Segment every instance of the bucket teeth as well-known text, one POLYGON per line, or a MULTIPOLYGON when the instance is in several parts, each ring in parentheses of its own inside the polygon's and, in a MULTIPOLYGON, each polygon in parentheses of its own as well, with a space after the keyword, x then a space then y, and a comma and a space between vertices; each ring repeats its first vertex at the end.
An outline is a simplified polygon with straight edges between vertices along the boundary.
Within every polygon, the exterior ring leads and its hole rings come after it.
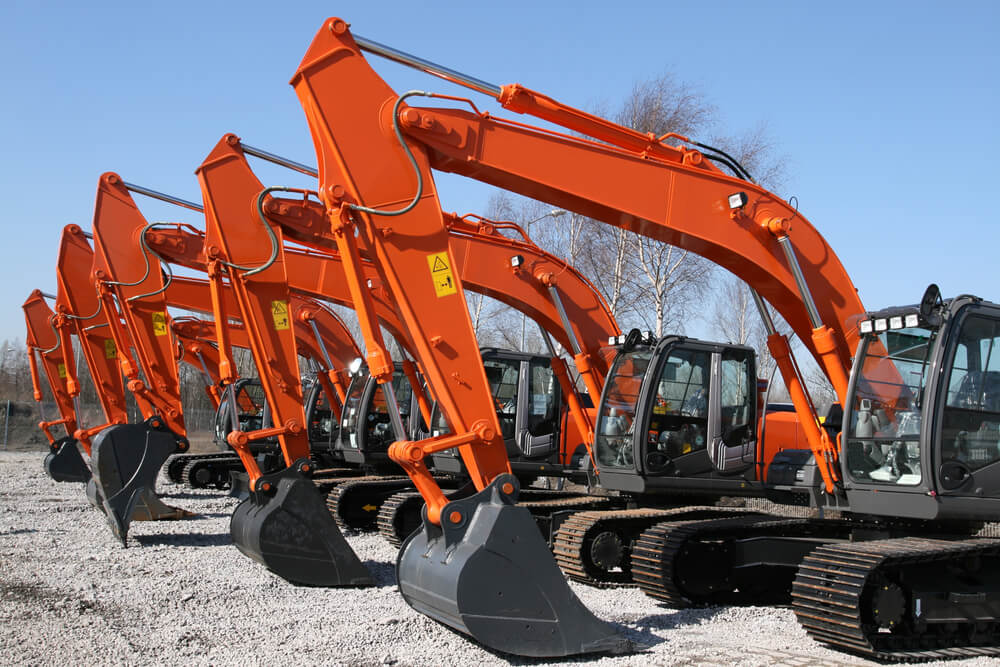
POLYGON ((628 653, 637 649, 610 624, 597 618, 574 595, 555 563, 527 510, 513 504, 518 492, 515 477, 503 474, 478 494, 446 504, 442 513, 442 527, 427 522, 425 513, 423 529, 412 534, 403 545, 397 560, 398 587, 405 600, 416 610, 469 636, 493 650, 531 657, 553 657, 595 652, 628 653))
POLYGON ((53 480, 60 482, 86 482, 91 479, 91 472, 81 453, 74 438, 67 436, 55 442, 52 446, 52 451, 45 457, 44 464, 45 470, 53 480))
POLYGON ((313 586, 370 586, 374 584, 369 573, 345 539, 326 507, 322 496, 312 480, 298 470, 309 461, 304 459, 281 471, 262 476, 257 483, 257 489, 238 505, 232 516, 230 528, 233 541, 241 552, 260 563, 279 576, 295 584, 313 586))
POLYGON ((92 464, 95 486, 87 492, 92 502, 99 499, 107 520, 115 536, 126 546, 129 526, 132 520, 171 520, 195 516, 190 512, 168 506, 156 495, 155 482, 160 469, 169 457, 177 451, 177 439, 170 431, 155 426, 148 420, 139 424, 115 425, 103 430, 94 440, 92 448, 92 464))

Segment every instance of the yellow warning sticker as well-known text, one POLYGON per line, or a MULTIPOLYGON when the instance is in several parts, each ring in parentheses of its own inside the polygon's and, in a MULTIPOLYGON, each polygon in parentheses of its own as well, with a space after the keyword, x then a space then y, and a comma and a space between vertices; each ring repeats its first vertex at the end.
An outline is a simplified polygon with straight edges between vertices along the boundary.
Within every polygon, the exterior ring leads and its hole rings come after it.
POLYGON ((114 340, 109 338, 104 340, 105 355, 107 359, 113 359, 117 357, 117 352, 114 340))
POLYGON ((167 335, 167 321, 165 312, 159 311, 161 312, 153 312, 151 316, 154 334, 157 336, 162 336, 167 335))
POLYGON ((457 293, 457 288, 449 262, 448 252, 430 254, 427 256, 428 264, 432 280, 437 297, 441 297, 457 293))
POLYGON ((286 330, 290 328, 290 323, 288 311, 288 302, 281 300, 274 300, 271 304, 271 310, 275 331, 286 330))
POLYGON ((67 373, 65 364, 61 363, 59 364, 58 365, 58 374, 60 378, 64 379, 67 377, 67 373))

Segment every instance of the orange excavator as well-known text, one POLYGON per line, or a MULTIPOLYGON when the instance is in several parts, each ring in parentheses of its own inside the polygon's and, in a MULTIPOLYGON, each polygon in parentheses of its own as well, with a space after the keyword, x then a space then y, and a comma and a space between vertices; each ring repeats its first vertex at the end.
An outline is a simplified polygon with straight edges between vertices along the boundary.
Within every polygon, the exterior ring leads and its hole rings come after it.
MULTIPOLYGON (((73 398, 79 395, 80 387, 70 335, 77 336, 105 418, 103 423, 87 427, 81 424, 78 416, 74 437, 91 457, 91 473, 97 469, 94 458, 99 444, 108 441, 107 430, 114 428, 112 441, 122 432, 120 427, 136 426, 125 433, 147 428, 152 432, 149 439, 166 447, 162 442, 163 424, 153 412, 153 407, 140 396, 135 398, 149 424, 128 425, 120 360, 121 352, 110 332, 112 320, 120 327, 117 311, 109 316, 91 278, 95 257, 85 232, 76 225, 68 225, 63 229, 57 266, 58 290, 53 324, 65 362, 63 383, 67 394, 73 398)), ((153 481, 119 475, 119 461, 133 460, 134 454, 126 448, 121 459, 108 458, 104 470, 104 489, 93 476, 87 483, 87 495, 90 502, 107 513, 110 506, 112 514, 108 520, 113 529, 120 529, 132 520, 171 520, 190 516, 189 512, 167 506, 157 497, 153 481)), ((125 532, 116 532, 124 541, 125 532)), ((138 447, 148 446, 139 439, 138 447)))
MULTIPOLYGON (((80 452, 74 434, 77 429, 77 417, 74 403, 62 380, 67 376, 67 360, 61 349, 59 338, 51 323, 55 315, 44 298, 56 299, 55 295, 49 295, 34 289, 23 305, 27 333, 26 340, 35 401, 41 402, 43 397, 38 367, 39 358, 60 418, 49 421, 42 421, 39 425, 49 442, 50 451, 45 458, 44 465, 46 471, 52 479, 62 482, 87 482, 91 477, 90 470, 80 452), (54 436, 51 429, 61 425, 67 434, 59 439, 54 436)), ((89 456, 90 450, 89 443, 84 443, 85 450, 89 456)))
MULTIPOLYGON (((308 120, 319 160, 319 193, 328 221, 319 232, 339 248, 362 326, 371 373, 386 382, 392 367, 363 286, 362 252, 372 261, 410 335, 418 361, 449 425, 448 435, 394 443, 389 454, 406 470, 427 502, 423 529, 406 540, 396 564, 401 594, 415 608, 495 649, 536 657, 631 648, 614 629, 597 619, 572 595, 516 499, 518 495, 476 345, 430 169, 459 173, 694 252, 727 268, 750 284, 770 335, 768 342, 793 403, 808 445, 774 454, 763 483, 844 518, 808 520, 817 532, 848 524, 849 540, 838 534, 798 559, 793 597, 796 614, 813 637, 838 648, 882 659, 990 654, 999 649, 1000 587, 994 576, 1000 545, 973 537, 979 521, 1000 519, 1000 490, 994 485, 1000 390, 991 362, 1000 320, 1000 306, 968 295, 945 301, 932 286, 918 305, 866 313, 842 264, 816 229, 788 203, 752 182, 745 170, 723 152, 674 134, 659 137, 624 128, 517 85, 496 86, 352 34, 344 20, 326 20, 291 80, 308 120), (469 100, 415 91, 397 95, 372 70, 361 51, 382 55, 494 97, 508 110, 535 116, 583 136, 572 136, 480 113, 469 100), (785 337, 775 332, 765 300, 784 317, 830 380, 844 409, 843 428, 832 438, 822 427, 785 337), (457 446, 479 493, 457 501, 446 498, 425 465, 427 456, 457 446), (416 96, 445 98, 470 108, 410 107, 406 102, 416 96), (351 90, 351 105, 342 104, 343 90, 351 90)), ((658 403, 658 381, 675 382, 682 365, 659 353, 652 371, 626 358, 629 391, 603 395, 595 442, 598 457, 606 456, 602 484, 632 485, 665 459, 660 440, 674 409, 667 386, 658 403), (655 437, 643 431, 635 406, 641 403, 660 419, 655 437)), ((719 474, 741 469, 751 440, 746 411, 724 402, 747 389, 747 358, 728 358, 721 349, 708 354, 706 449, 719 474)), ((734 554, 723 551, 711 564, 724 574, 734 554)))
POLYGON ((91 456, 92 473, 102 499, 103 509, 114 534, 124 545, 134 506, 143 495, 155 495, 156 476, 168 458, 189 448, 181 403, 179 377, 165 294, 165 277, 141 246, 145 221, 137 212, 125 187, 116 174, 106 173, 99 178, 93 220, 94 258, 90 284, 96 285, 102 309, 107 315, 110 334, 119 353, 118 360, 129 390, 134 396, 144 418, 142 423, 116 425, 101 431, 95 438, 91 456))

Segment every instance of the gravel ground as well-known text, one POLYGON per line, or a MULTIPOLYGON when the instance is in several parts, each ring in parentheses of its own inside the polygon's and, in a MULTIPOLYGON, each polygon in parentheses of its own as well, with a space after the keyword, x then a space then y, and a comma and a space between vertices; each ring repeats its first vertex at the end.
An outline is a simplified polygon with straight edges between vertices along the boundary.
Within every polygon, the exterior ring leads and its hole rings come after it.
MULTIPOLYGON (((4 452, 0 454, 0 478, 7 480, 0 493, 0 655, 4 664, 116 664, 251 665, 319 664, 342 665, 538 665, 559 663, 513 658, 489 651, 410 609, 395 591, 394 549, 375 534, 348 535, 347 540, 372 572, 379 586, 368 589, 314 589, 293 587, 243 556, 231 544, 227 523, 236 501, 220 494, 187 490, 161 478, 160 491, 167 503, 197 512, 199 518, 177 522, 133 522, 127 550, 115 542, 101 514, 86 502, 82 485, 54 483, 42 472, 42 453, 4 452)), ((562 662, 601 665, 856 665, 873 663, 823 648, 807 637, 788 609, 750 607, 669 610, 634 589, 597 590, 573 583, 573 590, 594 613, 618 626, 628 637, 649 647, 646 652, 621 657, 581 658, 562 662)), ((1000 660, 976 659, 938 664, 959 665, 1000 665, 1000 660)))

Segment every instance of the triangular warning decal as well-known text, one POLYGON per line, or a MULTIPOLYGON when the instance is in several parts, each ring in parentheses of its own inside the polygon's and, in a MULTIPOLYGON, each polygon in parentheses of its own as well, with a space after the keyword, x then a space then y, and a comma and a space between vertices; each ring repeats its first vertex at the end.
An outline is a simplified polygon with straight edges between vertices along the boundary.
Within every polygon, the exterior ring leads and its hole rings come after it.
POLYGON ((432 272, 448 271, 448 267, 449 268, 440 255, 434 256, 434 261, 432 267, 432 272))

